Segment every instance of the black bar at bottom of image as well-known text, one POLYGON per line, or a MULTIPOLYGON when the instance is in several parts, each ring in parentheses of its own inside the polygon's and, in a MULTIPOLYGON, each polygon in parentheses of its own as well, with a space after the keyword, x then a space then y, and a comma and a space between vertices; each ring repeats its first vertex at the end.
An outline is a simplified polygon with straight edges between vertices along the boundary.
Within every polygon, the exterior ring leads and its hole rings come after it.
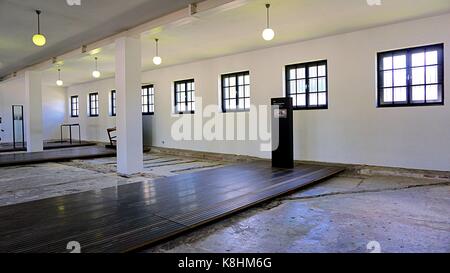
POLYGON ((397 267, 403 270, 416 269, 426 266, 427 271, 432 268, 446 265, 450 254, 230 254, 159 254, 8 254, 0 256, 4 266, 9 263, 17 270, 27 267, 34 269, 42 267, 51 272, 53 270, 60 272, 60 270, 76 272, 83 272, 87 270, 98 269, 103 271, 107 269, 119 270, 151 272, 273 272, 299 272, 311 270, 329 269, 333 271, 341 269, 360 272, 367 269, 384 271, 397 267))

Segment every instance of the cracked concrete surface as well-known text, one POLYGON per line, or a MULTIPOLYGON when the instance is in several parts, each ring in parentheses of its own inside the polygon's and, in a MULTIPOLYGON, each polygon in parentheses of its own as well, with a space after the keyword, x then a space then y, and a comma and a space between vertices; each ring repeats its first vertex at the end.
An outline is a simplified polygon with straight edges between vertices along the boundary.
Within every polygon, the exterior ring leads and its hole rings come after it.
POLYGON ((200 159, 171 156, 152 153, 146 153, 144 156, 144 169, 142 173, 127 178, 116 175, 116 158, 112 157, 83 160, 73 160, 68 162, 36 164, 32 165, 6 167, 0 168, 0 206, 14 204, 75 193, 112 187, 116 187, 125 184, 147 181, 157 178, 221 167, 230 163, 218 162, 210 162, 200 159))
MULTIPOLYGON (((212 162, 204 159, 191 158, 153 153, 146 153, 144 156, 144 169, 141 175, 147 177, 153 178, 171 176, 183 173, 187 173, 220 167, 229 164, 221 161, 216 161, 212 162)), ((81 168, 93 170, 106 173, 115 173, 117 168, 116 163, 116 157, 109 157, 111 158, 106 158, 86 160, 75 160, 65 164, 81 168)))
POLYGON ((450 252, 450 181, 396 177, 351 176, 344 174, 303 190, 267 203, 164 243, 148 248, 144 252, 276 252, 286 253, 331 252, 360 253, 369 252, 366 245, 371 241, 379 241, 382 252, 450 252))

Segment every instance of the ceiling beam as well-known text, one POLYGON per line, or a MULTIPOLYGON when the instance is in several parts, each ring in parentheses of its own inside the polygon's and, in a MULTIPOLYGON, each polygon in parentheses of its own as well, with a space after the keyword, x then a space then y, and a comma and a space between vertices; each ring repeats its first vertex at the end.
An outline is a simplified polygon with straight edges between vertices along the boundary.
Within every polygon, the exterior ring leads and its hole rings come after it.
POLYGON ((174 27, 192 22, 197 17, 206 14, 225 11, 239 7, 250 1, 248 0, 202 0, 196 4, 196 13, 193 15, 191 14, 192 8, 188 6, 182 9, 152 20, 129 29, 99 40, 63 54, 44 61, 27 66, 0 79, 1 82, 21 75, 28 70, 36 70, 40 71, 48 69, 55 65, 55 63, 70 59, 82 57, 87 54, 91 54, 95 50, 115 43, 115 40, 124 36, 131 36, 154 35, 156 28, 160 30, 166 28, 174 27))

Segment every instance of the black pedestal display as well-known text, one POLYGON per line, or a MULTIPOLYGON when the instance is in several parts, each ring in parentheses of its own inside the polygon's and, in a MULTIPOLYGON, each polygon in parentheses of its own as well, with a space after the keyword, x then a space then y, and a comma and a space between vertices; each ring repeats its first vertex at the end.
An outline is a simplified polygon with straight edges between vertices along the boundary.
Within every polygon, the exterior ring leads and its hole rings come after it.
POLYGON ((292 98, 271 98, 272 112, 272 166, 280 168, 294 168, 293 143, 293 111, 292 98))

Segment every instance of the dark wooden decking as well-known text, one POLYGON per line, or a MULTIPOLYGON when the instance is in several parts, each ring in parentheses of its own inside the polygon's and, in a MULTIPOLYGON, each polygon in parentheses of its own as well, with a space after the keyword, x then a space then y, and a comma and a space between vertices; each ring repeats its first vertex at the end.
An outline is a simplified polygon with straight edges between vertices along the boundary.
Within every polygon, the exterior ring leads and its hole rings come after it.
MULTIPOLYGON (((46 150, 57 149, 66 148, 77 147, 92 146, 96 145, 96 143, 85 141, 73 141, 72 144, 67 140, 66 140, 62 142, 58 141, 46 140, 43 144, 43 149, 46 150)), ((20 147, 15 148, 13 147, 13 143, 0 143, 0 153, 10 152, 25 151, 26 151, 26 148, 20 147)), ((26 147, 26 142, 25 145, 26 147)))
POLYGON ((66 246, 69 241, 78 241, 81 245, 81 252, 125 252, 137 249, 228 215, 334 175, 342 170, 341 168, 310 165, 298 165, 294 170, 276 169, 271 167, 269 162, 256 162, 159 179, 154 181, 130 184, 98 191, 93 191, 8 206, 0 207, 0 252, 67 252, 66 246))
POLYGON ((50 162, 77 159, 94 158, 96 157, 113 156, 117 155, 115 150, 99 146, 88 146, 86 147, 80 147, 68 148, 57 150, 53 150, 40 152, 30 153, 22 153, 0 154, 0 167, 19 165, 26 164, 30 164, 50 162))

